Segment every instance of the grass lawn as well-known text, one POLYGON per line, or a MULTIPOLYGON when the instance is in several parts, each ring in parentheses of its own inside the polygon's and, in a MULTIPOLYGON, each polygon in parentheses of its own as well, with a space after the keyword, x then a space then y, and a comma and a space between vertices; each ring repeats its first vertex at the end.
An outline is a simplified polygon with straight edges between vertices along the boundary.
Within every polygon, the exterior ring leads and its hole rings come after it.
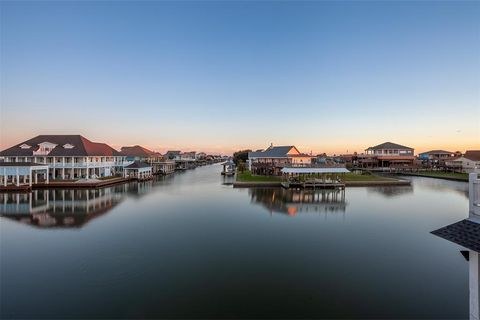
MULTIPOLYGON (((252 175, 250 171, 246 170, 244 173, 237 172, 237 181, 242 182, 281 182, 283 177, 276 176, 272 176, 252 175)), ((343 177, 339 176, 345 181, 392 181, 397 180, 391 178, 374 175, 366 175, 351 173, 346 173, 343 177)))
POLYGON ((415 173, 415 175, 425 176, 429 177, 448 178, 462 179, 463 180, 468 181, 468 174, 466 173, 443 172, 441 171, 423 171, 421 172, 415 173))
POLYGON ((350 173, 346 173, 341 179, 344 181, 361 181, 359 182, 366 181, 392 181, 396 180, 396 179, 370 174, 362 174, 350 173))
POLYGON ((247 170, 242 173, 238 172, 236 177, 238 182, 279 182, 281 181, 281 177, 275 176, 252 175, 250 171, 247 170))

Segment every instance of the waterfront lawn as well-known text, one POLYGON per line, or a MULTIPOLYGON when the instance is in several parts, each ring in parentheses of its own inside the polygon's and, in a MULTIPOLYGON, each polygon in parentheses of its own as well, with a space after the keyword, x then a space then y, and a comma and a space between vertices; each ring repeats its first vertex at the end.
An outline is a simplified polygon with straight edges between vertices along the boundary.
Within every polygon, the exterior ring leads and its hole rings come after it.
POLYGON ((279 182, 281 181, 281 177, 277 176, 268 176, 256 175, 252 175, 250 171, 246 170, 242 173, 237 171, 237 181, 240 182, 279 182))
POLYGON ((371 174, 358 174, 350 172, 351 173, 347 173, 343 176, 341 176, 341 179, 346 182, 347 181, 357 181, 361 182, 366 181, 393 181, 397 180, 397 179, 371 174))
POLYGON ((415 174, 416 175, 429 177, 438 178, 451 178, 463 180, 468 181, 468 174, 466 173, 445 172, 442 171, 422 171, 415 174))

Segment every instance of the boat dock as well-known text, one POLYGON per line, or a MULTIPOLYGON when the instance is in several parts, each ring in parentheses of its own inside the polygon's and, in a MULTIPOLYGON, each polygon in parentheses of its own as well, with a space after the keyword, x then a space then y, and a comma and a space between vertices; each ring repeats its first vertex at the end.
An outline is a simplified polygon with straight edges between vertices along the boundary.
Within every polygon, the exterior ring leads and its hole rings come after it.
POLYGON ((326 182, 320 179, 312 179, 314 180, 300 181, 285 181, 281 183, 282 187, 288 189, 345 189, 345 183, 332 181, 333 182, 326 182))

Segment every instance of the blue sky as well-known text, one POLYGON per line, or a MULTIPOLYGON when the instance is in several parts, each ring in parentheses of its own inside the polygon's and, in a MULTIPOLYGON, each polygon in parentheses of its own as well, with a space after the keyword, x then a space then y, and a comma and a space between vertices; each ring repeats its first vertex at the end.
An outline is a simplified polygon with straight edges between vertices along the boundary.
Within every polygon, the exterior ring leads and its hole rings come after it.
POLYGON ((93 140, 106 142, 116 146, 139 144, 158 150, 174 148, 203 150, 229 153, 240 148, 261 148, 271 144, 295 144, 305 151, 337 153, 363 150, 368 146, 386 141, 392 141, 414 147, 419 151, 436 148, 462 150, 480 146, 480 2, 292 2, 219 1, 203 2, 94 2, 4 2, 0 2, 1 134, 0 144, 2 148, 38 134, 80 133, 93 140))

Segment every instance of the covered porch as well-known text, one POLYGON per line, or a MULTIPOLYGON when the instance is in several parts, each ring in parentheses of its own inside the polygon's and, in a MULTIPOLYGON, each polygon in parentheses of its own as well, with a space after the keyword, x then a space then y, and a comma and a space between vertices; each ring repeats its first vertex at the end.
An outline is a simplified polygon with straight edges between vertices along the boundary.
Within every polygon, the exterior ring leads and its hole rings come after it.
POLYGON ((48 165, 29 162, 0 162, 0 185, 5 189, 12 186, 17 187, 25 186, 32 187, 33 184, 38 184, 39 180, 48 184, 49 182, 49 169, 48 165))
POLYGON ((282 186, 285 188, 299 188, 303 189, 308 188, 344 188, 345 186, 342 176, 350 171, 343 167, 286 167, 281 170, 282 174, 282 186))
POLYGON ((133 163, 125 167, 124 168, 124 177, 127 178, 131 178, 141 180, 145 180, 150 179, 153 177, 152 166, 144 162, 138 161, 134 161, 133 163))

